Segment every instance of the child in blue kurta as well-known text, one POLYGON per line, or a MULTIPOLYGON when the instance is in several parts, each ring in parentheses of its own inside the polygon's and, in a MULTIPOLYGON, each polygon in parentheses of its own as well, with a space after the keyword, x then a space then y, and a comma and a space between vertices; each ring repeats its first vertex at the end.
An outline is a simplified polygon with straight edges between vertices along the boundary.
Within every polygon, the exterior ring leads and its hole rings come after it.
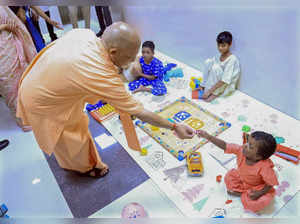
POLYGON ((131 71, 133 75, 139 78, 129 83, 129 90, 134 93, 144 91, 150 92, 154 95, 163 95, 167 93, 167 89, 163 81, 163 77, 164 71, 162 62, 158 59, 154 57, 154 50, 155 46, 152 41, 145 41, 142 46, 142 56, 137 60, 133 66, 132 71, 131 71))

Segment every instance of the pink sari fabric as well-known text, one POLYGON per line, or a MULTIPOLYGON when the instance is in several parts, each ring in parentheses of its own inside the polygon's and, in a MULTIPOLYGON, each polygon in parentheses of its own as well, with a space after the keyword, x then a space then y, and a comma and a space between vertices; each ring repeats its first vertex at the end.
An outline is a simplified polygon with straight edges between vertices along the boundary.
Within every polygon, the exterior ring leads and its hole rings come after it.
POLYGON ((18 84, 21 77, 26 68, 30 63, 37 53, 33 42, 30 35, 25 26, 21 21, 9 8, 4 6, 0 6, 0 24, 8 24, 12 25, 12 31, 4 30, 0 31, 0 93, 5 99, 6 103, 15 118, 16 111, 18 90, 18 84))

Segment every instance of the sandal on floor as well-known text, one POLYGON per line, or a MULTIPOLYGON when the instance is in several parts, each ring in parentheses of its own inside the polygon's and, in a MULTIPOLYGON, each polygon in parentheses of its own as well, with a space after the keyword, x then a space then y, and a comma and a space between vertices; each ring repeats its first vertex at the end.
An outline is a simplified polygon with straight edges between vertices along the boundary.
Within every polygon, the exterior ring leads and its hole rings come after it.
POLYGON ((109 168, 107 168, 107 172, 106 173, 101 175, 101 173, 103 169, 95 168, 87 172, 83 173, 79 173, 80 176, 91 177, 97 178, 101 178, 105 176, 109 173, 109 168), (94 172, 94 175, 91 174, 94 172))

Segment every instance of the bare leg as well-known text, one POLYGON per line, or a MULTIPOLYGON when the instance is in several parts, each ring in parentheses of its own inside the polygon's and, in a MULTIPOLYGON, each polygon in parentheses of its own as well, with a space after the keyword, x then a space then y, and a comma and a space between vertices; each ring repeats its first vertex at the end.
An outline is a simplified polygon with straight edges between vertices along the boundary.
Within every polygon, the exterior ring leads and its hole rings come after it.
POLYGON ((210 102, 217 98, 219 96, 212 94, 207 98, 203 100, 206 102, 210 102))
POLYGON ((77 24, 78 16, 78 6, 68 6, 69 12, 69 17, 72 24, 73 28, 78 28, 78 22, 77 24))
POLYGON ((143 92, 143 91, 146 92, 150 92, 153 90, 151 88, 143 86, 140 86, 140 87, 132 92, 132 93, 143 92))
POLYGON ((88 28, 89 30, 90 26, 90 6, 83 6, 82 9, 83 15, 85 22, 85 28, 88 28))

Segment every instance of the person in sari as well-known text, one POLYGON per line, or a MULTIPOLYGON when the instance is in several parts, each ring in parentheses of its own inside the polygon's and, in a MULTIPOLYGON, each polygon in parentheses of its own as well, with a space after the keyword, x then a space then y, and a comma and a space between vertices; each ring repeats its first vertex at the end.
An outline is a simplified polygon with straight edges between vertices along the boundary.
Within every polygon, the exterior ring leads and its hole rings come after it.
POLYGON ((20 120, 16 118, 16 111, 18 91, 18 87, 19 81, 24 71, 33 59, 37 53, 33 42, 30 35, 25 26, 15 14, 9 8, 4 6, 0 6, 0 68, 1 66, 0 75, 0 94, 4 98, 6 103, 17 123, 24 131, 29 131, 31 127, 22 126, 20 120))

